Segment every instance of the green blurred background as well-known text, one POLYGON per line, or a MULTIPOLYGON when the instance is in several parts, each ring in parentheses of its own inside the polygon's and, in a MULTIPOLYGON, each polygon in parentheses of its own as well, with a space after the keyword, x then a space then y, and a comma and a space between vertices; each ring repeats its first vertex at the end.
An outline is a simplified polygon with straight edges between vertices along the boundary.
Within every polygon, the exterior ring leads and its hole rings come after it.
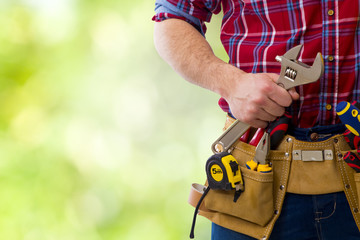
MULTIPOLYGON (((0 168, 0 239, 13 240, 89 240, 188 239, 194 209, 186 204, 191 182, 203 183, 205 179, 204 166, 207 158, 211 155, 210 146, 220 133, 224 120, 224 115, 217 105, 218 96, 184 81, 158 56, 153 45, 153 28, 154 0, 0 0, 0 7, 0 168)), ((209 33, 207 37, 220 57, 227 60, 217 37, 221 17, 217 15, 209 26, 209 33)), ((210 239, 210 222, 202 217, 197 222, 196 239, 210 239)))

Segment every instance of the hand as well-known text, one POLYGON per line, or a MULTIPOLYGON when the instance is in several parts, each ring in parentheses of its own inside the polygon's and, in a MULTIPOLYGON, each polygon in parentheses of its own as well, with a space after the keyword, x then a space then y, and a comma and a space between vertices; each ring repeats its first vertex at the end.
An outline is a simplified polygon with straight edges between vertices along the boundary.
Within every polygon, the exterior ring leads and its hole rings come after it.
POLYGON ((268 124, 268 122, 273 121, 284 114, 286 107, 290 106, 293 100, 297 100, 299 98, 299 94, 293 89, 288 91, 276 84, 279 75, 270 73, 264 73, 254 74, 239 72, 238 79, 234 79, 232 86, 228 85, 229 88, 228 95, 224 97, 229 104, 232 114, 239 120, 257 128, 265 128, 268 124))

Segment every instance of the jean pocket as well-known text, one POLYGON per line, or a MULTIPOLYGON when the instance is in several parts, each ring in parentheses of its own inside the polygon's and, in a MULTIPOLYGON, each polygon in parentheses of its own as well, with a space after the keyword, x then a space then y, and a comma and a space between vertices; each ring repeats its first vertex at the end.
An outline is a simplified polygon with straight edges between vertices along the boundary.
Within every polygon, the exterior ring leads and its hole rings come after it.
POLYGON ((230 191, 216 190, 211 190, 205 200, 205 206, 210 210, 226 214, 255 223, 261 226, 265 226, 271 219, 274 213, 273 186, 273 173, 261 173, 250 170, 244 167, 241 167, 242 174, 245 188, 236 202, 234 202, 234 190, 230 191))

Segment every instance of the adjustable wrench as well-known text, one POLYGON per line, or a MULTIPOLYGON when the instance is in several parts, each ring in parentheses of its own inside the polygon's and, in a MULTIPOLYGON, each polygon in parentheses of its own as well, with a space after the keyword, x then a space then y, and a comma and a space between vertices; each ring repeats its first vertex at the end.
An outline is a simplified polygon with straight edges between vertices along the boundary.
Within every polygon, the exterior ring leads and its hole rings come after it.
MULTIPOLYGON (((302 49, 303 45, 299 45, 289 50, 282 56, 276 56, 276 60, 281 63, 281 70, 279 78, 276 83, 287 90, 293 87, 310 83, 317 81, 322 75, 324 70, 324 66, 323 59, 321 53, 317 53, 317 55, 312 66, 311 67, 297 60, 302 49)), ((233 144, 250 128, 250 125, 237 120, 213 143, 211 148, 214 153, 218 153, 228 151, 233 144)))

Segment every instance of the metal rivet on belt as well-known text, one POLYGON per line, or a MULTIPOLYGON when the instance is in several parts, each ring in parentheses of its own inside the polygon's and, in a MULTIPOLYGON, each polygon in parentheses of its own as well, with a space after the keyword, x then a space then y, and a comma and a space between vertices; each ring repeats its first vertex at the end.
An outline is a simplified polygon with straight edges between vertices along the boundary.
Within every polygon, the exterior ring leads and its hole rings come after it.
POLYGON ((346 189, 349 189, 350 187, 349 183, 348 185, 347 183, 345 186, 346 189))
POLYGON ((354 208, 353 211, 356 213, 358 213, 358 208, 354 208))
POLYGON ((282 184, 280 187, 281 190, 284 190, 285 188, 284 184, 283 186, 282 184))
POLYGON ((343 156, 341 153, 339 153, 336 155, 340 158, 344 157, 343 156))
POLYGON ((290 137, 286 139, 287 142, 291 142, 292 141, 292 137, 291 139, 290 137))
POLYGON ((285 157, 289 157, 289 153, 287 151, 285 154, 285 157))
POLYGON ((261 237, 261 240, 266 240, 266 236, 265 235, 262 239, 261 237))
POLYGON ((326 159, 332 160, 333 158, 333 154, 331 150, 325 150, 324 152, 325 156, 325 160, 326 159))
MULTIPOLYGON (((280 211, 276 210, 274 212, 275 215, 279 214, 279 212, 280 211)), ((354 211, 355 211, 355 210, 354 209, 354 211)))

